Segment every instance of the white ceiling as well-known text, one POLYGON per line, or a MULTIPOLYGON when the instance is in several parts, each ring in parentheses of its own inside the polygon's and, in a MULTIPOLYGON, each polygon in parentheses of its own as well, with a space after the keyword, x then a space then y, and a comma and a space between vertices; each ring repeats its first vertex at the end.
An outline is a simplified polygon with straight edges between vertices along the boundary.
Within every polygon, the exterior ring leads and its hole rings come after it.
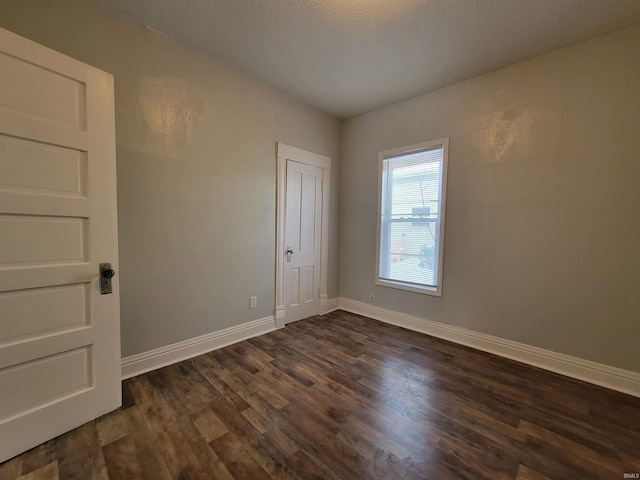
POLYGON ((640 0, 179 0, 91 0, 109 11, 195 47, 311 105, 341 118, 347 118, 454 83, 557 48, 640 22, 640 0))

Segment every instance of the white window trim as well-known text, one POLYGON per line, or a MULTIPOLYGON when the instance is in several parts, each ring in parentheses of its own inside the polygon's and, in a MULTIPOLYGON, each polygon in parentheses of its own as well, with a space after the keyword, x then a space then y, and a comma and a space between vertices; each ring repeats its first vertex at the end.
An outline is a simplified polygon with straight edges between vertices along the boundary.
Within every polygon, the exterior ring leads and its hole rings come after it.
POLYGON ((376 253, 375 284, 417 293, 440 297, 442 296, 445 227, 446 209, 446 193, 447 183, 448 161, 449 137, 445 137, 437 140, 396 148, 379 152, 378 173, 378 195, 377 212, 376 253), (416 151, 429 149, 440 146, 443 148, 443 157, 440 214, 440 232, 439 239, 438 272, 436 280, 436 287, 410 285, 406 283, 380 279, 380 261, 381 233, 382 183, 383 161, 386 157, 391 157, 416 151))

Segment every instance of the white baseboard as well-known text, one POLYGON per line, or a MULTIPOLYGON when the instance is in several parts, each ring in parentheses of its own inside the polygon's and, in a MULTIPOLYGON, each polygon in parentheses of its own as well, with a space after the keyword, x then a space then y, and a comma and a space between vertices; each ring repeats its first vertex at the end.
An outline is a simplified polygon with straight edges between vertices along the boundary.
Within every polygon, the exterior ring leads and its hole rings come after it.
POLYGON ((279 329, 280 328, 284 328, 285 324, 285 309, 284 305, 276 306, 274 312, 275 324, 275 328, 279 329))
POLYGON ((320 314, 323 315, 339 309, 339 301, 338 297, 330 299, 325 295, 322 295, 320 301, 320 314))
MULTIPOLYGON (((640 373, 625 370, 497 337, 386 309, 373 305, 341 297, 321 301, 320 313, 324 314, 340 309, 463 345, 544 369, 577 379, 635 396, 640 398, 640 373)), ((276 330, 274 315, 131 356, 122 358, 122 378, 126 379, 257 336, 276 330)))
POLYGON ((544 369, 570 377, 635 396, 640 398, 640 373, 625 370, 528 345, 418 317, 389 310, 373 305, 341 297, 338 302, 340 309, 446 340, 544 369))
POLYGON ((257 336, 276 330, 274 316, 267 317, 176 343, 138 354, 122 358, 122 380, 126 379, 169 365, 257 336))

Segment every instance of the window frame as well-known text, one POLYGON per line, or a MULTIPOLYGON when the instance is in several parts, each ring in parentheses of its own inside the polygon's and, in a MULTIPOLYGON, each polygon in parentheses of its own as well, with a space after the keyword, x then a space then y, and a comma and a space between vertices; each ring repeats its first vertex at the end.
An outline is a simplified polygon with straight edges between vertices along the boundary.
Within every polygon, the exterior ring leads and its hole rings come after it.
POLYGON ((379 152, 378 159, 378 188, 377 211, 376 254, 375 281, 376 285, 388 287, 423 294, 440 297, 442 296, 444 252, 445 223, 449 140, 449 136, 435 140, 396 148, 379 152), (439 204, 440 209, 439 214, 440 223, 439 228, 437 270, 435 286, 419 285, 414 283, 390 280, 381 278, 380 273, 380 257, 382 229, 383 176, 384 160, 404 155, 432 149, 442 147, 443 154, 439 204))

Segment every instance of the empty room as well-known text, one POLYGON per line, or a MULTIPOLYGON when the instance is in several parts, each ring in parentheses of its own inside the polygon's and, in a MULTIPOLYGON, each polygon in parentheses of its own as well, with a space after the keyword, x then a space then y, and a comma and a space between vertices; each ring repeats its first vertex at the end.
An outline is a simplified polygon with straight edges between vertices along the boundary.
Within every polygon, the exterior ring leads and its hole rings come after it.
POLYGON ((0 0, 0 480, 77 479, 508 479, 527 480, 640 478, 640 4, 633 0, 0 0))

